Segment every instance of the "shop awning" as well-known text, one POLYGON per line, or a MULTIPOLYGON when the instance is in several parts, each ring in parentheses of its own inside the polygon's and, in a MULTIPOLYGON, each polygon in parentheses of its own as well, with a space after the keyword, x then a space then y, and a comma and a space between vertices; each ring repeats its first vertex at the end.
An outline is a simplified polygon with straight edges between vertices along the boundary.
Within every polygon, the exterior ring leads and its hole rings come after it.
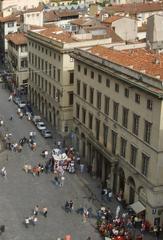
POLYGON ((137 214, 145 210, 145 206, 139 201, 138 201, 134 203, 130 205, 129 204, 130 208, 132 208, 135 213, 137 214))

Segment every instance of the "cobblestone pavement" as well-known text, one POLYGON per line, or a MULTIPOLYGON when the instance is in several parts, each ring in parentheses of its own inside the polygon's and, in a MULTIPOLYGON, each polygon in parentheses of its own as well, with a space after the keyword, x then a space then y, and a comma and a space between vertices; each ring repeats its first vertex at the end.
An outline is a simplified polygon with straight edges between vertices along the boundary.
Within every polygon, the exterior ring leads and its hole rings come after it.
MULTIPOLYGON (((54 142, 60 137, 54 129, 54 140, 44 140, 33 124, 26 119, 20 120, 16 113, 16 104, 7 102, 9 93, 5 90, 0 89, 0 119, 3 118, 5 125, 0 131, 5 131, 12 132, 14 140, 18 140, 24 136, 28 137, 30 131, 37 131, 37 141, 38 147, 36 151, 32 152, 26 144, 21 153, 15 153, 6 151, 0 154, 0 168, 5 165, 8 173, 7 179, 3 179, 0 175, 0 187, 1 191, 0 198, 0 211, 1 215, 0 220, 0 224, 6 224, 6 231, 0 238, 3 240, 54 240, 58 237, 62 237, 68 233, 72 234, 73 240, 86 240, 88 236, 91 236, 93 240, 99 240, 101 239, 95 228, 95 218, 91 219, 86 223, 83 223, 81 215, 78 215, 75 211, 71 214, 66 214, 62 208, 66 200, 73 200, 75 204, 75 209, 81 207, 92 207, 94 214, 101 205, 108 205, 114 214, 118 204, 115 199, 110 203, 101 201, 101 187, 100 183, 97 179, 93 179, 86 173, 81 174, 79 173, 72 175, 66 173, 65 184, 62 188, 58 187, 53 184, 53 176, 50 174, 44 174, 39 177, 35 177, 30 174, 26 174, 22 169, 25 163, 34 164, 45 161, 40 155, 41 151, 46 148, 50 150, 54 146, 54 142), (48 216, 45 220, 42 215, 38 217, 38 223, 35 227, 31 226, 27 230, 23 224, 23 220, 31 214, 33 207, 37 204, 41 207, 48 206, 48 216), (13 121, 8 120, 11 114, 15 115, 13 121)), ((153 234, 143 236, 145 240, 151 240, 155 239, 153 234)))

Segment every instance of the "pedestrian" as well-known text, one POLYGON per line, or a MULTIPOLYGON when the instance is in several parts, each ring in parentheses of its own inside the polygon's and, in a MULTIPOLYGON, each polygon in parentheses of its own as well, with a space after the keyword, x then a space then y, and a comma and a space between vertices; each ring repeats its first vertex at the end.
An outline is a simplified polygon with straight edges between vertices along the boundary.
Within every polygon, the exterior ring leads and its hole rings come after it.
POLYGON ((70 200, 69 204, 70 210, 71 212, 74 208, 74 204, 72 200, 70 200))
POLYGON ((5 232, 5 225, 0 225, 0 235, 5 232))
POLYGON ((39 212, 39 206, 37 204, 34 208, 33 214, 35 215, 33 216, 37 216, 39 212))
POLYGON ((63 187, 65 178, 64 176, 61 176, 60 181, 60 187, 63 187))
POLYGON ((112 191, 109 191, 108 194, 108 199, 111 203, 112 199, 112 191))
POLYGON ((61 147, 61 141, 58 141, 57 143, 59 150, 61 147))
POLYGON ((25 218, 25 221, 24 222, 27 229, 29 226, 30 221, 29 218, 25 218))
POLYGON ((116 209, 116 218, 119 218, 120 208, 119 204, 116 209))
POLYGON ((38 221, 38 218, 35 216, 33 216, 33 226, 35 226, 38 221))
POLYGON ((48 208, 46 207, 45 206, 42 210, 43 216, 46 217, 47 217, 48 208))
POLYGON ((5 167, 4 166, 1 170, 1 172, 2 176, 6 178, 7 176, 7 172, 5 167))
POLYGON ((48 154, 49 154, 47 150, 45 150, 44 153, 45 158, 47 159, 48 158, 48 154))

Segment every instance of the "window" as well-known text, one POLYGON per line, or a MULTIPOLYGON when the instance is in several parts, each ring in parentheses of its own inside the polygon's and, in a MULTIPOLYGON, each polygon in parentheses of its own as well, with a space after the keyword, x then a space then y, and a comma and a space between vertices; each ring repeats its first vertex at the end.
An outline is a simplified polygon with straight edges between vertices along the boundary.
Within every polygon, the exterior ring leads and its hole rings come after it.
POLYGON ((54 59, 56 59, 56 53, 54 53, 54 59))
POLYGON ((113 119, 116 121, 118 121, 118 111, 119 103, 113 102, 113 119))
POLYGON ((142 174, 145 176, 147 176, 148 172, 149 158, 149 156, 145 155, 147 154, 142 153, 142 174))
POLYGON ((104 113, 108 115, 109 115, 109 110, 110 98, 106 96, 105 97, 104 109, 104 113))
POLYGON ((11 27, 14 27, 14 22, 9 22, 8 25, 9 29, 11 27))
POLYGON ((78 72, 80 72, 81 68, 79 64, 78 67, 78 72))
POLYGON ((133 114, 133 133, 136 135, 138 135, 139 129, 139 118, 141 117, 135 114, 133 114))
POLYGON ((41 67, 43 71, 44 69, 44 60, 42 58, 41 63, 41 67))
POLYGON ((108 125, 107 127, 104 123, 103 128, 103 143, 106 148, 107 146, 108 132, 108 125))
POLYGON ((48 65, 47 61, 45 61, 45 72, 47 75, 47 65, 48 65))
POLYGON ((53 66, 53 77, 55 80, 56 76, 56 68, 57 67, 53 66))
POLYGON ((38 67, 40 70, 40 57, 38 57, 38 67))
POLYGON ((83 97, 86 101, 87 95, 87 85, 85 84, 83 84, 83 97))
POLYGON ((52 66, 49 62, 49 76, 51 76, 52 72, 52 66))
POLYGON ((115 91, 118 92, 119 92, 119 84, 115 83, 115 91))
POLYGON ((91 71, 91 79, 94 79, 94 73, 95 72, 91 71))
POLYGON ((140 95, 136 93, 135 96, 135 101, 136 103, 140 103, 140 95))
POLYGON ((153 104, 152 100, 150 99, 148 99, 147 102, 147 109, 152 110, 153 104))
POLYGON ((53 98, 57 97, 55 96, 56 94, 56 90, 54 85, 53 88, 53 98))
POLYGON ((78 118, 79 120, 80 116, 80 105, 76 103, 76 118, 78 118))
POLYGON ((124 92, 125 97, 129 97, 129 90, 130 89, 126 88, 125 87, 124 92))
POLYGON ((87 75, 87 68, 84 68, 84 75, 87 75))
POLYGON ((137 148, 133 145, 131 145, 131 150, 130 163, 134 166, 136 166, 137 150, 137 148))
POLYGON ((101 83, 102 79, 102 77, 99 73, 98 75, 98 82, 101 83))
POLYGON ((92 129, 93 125, 93 116, 90 112, 89 115, 89 129, 93 130, 92 129))
POLYGON ((123 107, 122 120, 122 124, 126 129, 128 125, 128 114, 129 110, 127 108, 123 107))
POLYGON ((48 50, 46 48, 46 56, 48 54, 48 50))
POLYGON ((47 80, 45 80, 45 90, 47 93, 47 80))
POLYGON ((100 126, 100 120, 98 119, 96 119, 96 139, 99 140, 100 126))
POLYGON ((115 154, 116 154, 116 150, 117 140, 117 133, 112 130, 112 153, 115 154))
POLYGON ((49 83, 49 95, 51 95, 51 83, 49 83))
POLYGON ((124 159, 126 155, 126 152, 127 140, 121 137, 121 155, 124 159))
POLYGON ((70 72, 69 79, 70 84, 73 84, 74 82, 74 72, 70 72))
POLYGON ((90 88, 90 103, 93 104, 94 94, 94 89, 92 88, 90 88))
POLYGON ((80 95, 80 80, 77 80, 77 95, 80 95))
POLYGON ((83 107, 82 110, 82 120, 83 124, 85 124, 86 118, 86 111, 83 107))
POLYGON ((101 109, 101 93, 99 92, 97 92, 97 108, 100 109, 101 109))
POLYGON ((106 87, 110 87, 110 79, 106 79, 106 87))
POLYGON ((73 92, 69 92, 69 105, 73 105, 73 92))
POLYGON ((150 143, 151 137, 151 133, 152 123, 149 122, 145 120, 144 127, 144 141, 147 141, 145 142, 150 143))
POLYGON ((27 58, 25 58, 21 60, 21 68, 27 68, 28 67, 28 63, 27 58))
POLYGON ((58 69, 57 72, 58 78, 58 82, 60 82, 60 69, 58 69))

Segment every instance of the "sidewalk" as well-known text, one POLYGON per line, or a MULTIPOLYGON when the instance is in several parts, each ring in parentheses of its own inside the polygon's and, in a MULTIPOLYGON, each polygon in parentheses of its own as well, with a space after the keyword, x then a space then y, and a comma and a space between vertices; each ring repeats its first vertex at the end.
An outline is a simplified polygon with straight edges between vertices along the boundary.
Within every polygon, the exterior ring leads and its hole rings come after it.
MULTIPOLYGON (((92 203, 95 205, 96 209, 98 209, 102 206, 106 206, 111 209, 111 211, 115 216, 116 209, 119 204, 120 206, 120 203, 113 197, 111 202, 110 202, 107 200, 105 201, 101 199, 101 184, 99 180, 92 177, 87 173, 85 172, 81 174, 82 173, 77 172, 77 176, 87 189, 89 193, 88 199, 89 197, 91 201, 92 199, 92 203)), ((154 233, 145 233, 144 236, 143 240, 155 240, 156 238, 154 235, 154 233)), ((140 230, 138 229, 134 229, 134 233, 136 237, 140 232, 140 230)), ((163 233, 161 233, 160 236, 160 240, 163 240, 163 233)), ((126 211, 121 207, 121 213, 126 211)))

